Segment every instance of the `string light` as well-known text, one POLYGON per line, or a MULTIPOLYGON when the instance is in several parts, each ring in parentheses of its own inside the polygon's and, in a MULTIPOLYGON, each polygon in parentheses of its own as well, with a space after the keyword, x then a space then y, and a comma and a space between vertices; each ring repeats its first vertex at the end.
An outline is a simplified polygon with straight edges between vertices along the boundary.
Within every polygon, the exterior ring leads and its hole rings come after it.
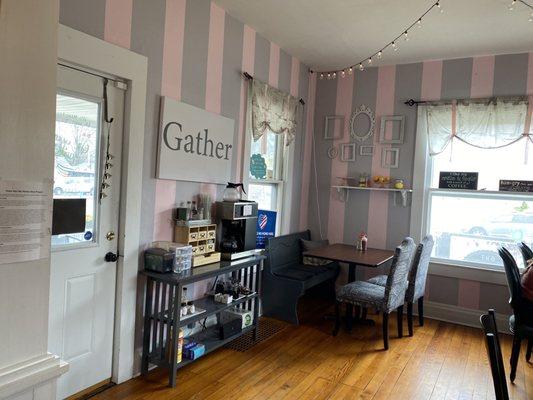
MULTIPOLYGON (((422 28, 422 19, 433 10, 438 9, 441 13, 444 11, 441 5, 441 0, 440 0, 433 3, 420 17, 416 19, 405 29, 391 41, 383 47, 360 61, 346 68, 335 71, 318 71, 319 75, 320 79, 335 79, 337 76, 337 72, 343 79, 347 74, 352 75, 354 67, 363 72, 365 68, 364 63, 370 66, 373 62, 373 58, 382 59, 383 53, 386 49, 391 48, 395 51, 399 50, 397 43, 398 40, 402 38, 406 41, 410 40, 409 32, 414 27, 422 28)), ((311 74, 317 71, 310 70, 311 74)), ((523 0, 515 0, 512 2, 521 1, 523 0)))
MULTIPOLYGON (((527 1, 523 0, 513 0, 509 5, 508 7, 509 11, 513 11, 518 3, 519 3, 528 8, 531 10, 533 10, 533 5, 529 4, 527 1)), ((533 22, 533 12, 531 12, 528 19, 529 22, 533 22)))

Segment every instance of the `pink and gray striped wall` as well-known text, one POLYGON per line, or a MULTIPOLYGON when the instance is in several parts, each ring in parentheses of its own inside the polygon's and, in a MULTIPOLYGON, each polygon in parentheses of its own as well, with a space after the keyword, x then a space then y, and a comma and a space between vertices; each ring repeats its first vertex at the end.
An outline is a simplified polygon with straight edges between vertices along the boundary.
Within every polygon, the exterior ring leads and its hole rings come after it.
MULTIPOLYGON (((184 200, 201 191, 219 195, 223 187, 193 183, 158 180, 154 179, 158 127, 159 95, 165 95, 234 119, 235 129, 234 148, 239 150, 233 160, 232 175, 238 181, 242 176, 244 133, 245 87, 239 72, 245 70, 262 80, 305 99, 307 103, 297 139, 293 172, 294 179, 291 230, 311 228, 316 237, 318 230, 314 174, 311 167, 312 153, 310 136, 313 131, 317 140, 317 163, 320 209, 324 231, 331 241, 353 242, 360 229, 368 231, 372 247, 393 248, 409 231, 410 213, 419 211, 394 206, 390 198, 379 193, 358 193, 342 204, 329 190, 337 176, 357 176, 360 171, 375 174, 393 174, 411 184, 415 141, 416 110, 403 105, 405 98, 444 99, 473 96, 533 94, 533 55, 521 54, 437 61, 373 68, 336 81, 317 80, 315 75, 309 78, 306 66, 208 0, 62 0, 60 4, 60 23, 144 55, 148 58, 148 84, 144 158, 141 247, 153 239, 171 239, 170 211, 177 201, 184 200), (326 157, 328 143, 322 140, 325 115, 345 115, 345 138, 336 142, 348 141, 348 120, 352 110, 363 103, 369 106, 376 112, 378 126, 382 115, 400 114, 406 116, 406 139, 401 148, 399 169, 389 171, 380 169, 380 145, 376 143, 374 157, 358 157, 355 163, 345 163, 326 157)), ((475 309, 486 309, 492 306, 502 310, 506 307, 507 290, 504 286, 432 275, 428 284, 429 299, 435 302, 475 309)))
MULTIPOLYGON (((370 68, 362 72, 358 71, 352 76, 336 80, 318 80, 314 121, 317 150, 317 162, 320 208, 324 232, 331 241, 353 243, 361 230, 368 231, 370 246, 381 248, 393 248, 410 232, 410 213, 421 211, 393 205, 393 199, 388 193, 362 192, 352 193, 346 203, 341 202, 335 192, 329 190, 339 176, 357 176, 364 171, 373 175, 390 174, 394 177, 405 179, 407 186, 412 185, 416 123, 416 108, 407 106, 402 103, 409 98, 428 100, 477 97, 533 94, 533 53, 470 58, 370 68), (400 148, 400 163, 398 169, 385 170, 381 168, 381 149, 376 133, 373 138, 374 157, 357 156, 356 162, 347 163, 328 159, 326 151, 332 143, 323 139, 324 119, 326 115, 343 115, 345 119, 344 137, 335 142, 349 142, 348 121, 352 110, 364 103, 374 110, 376 115, 376 132, 379 132, 380 117, 384 115, 404 115, 406 119, 405 142, 400 148)), ((505 286, 440 276, 431 275, 428 282, 428 296, 430 301, 472 309, 485 309, 494 307, 501 312, 507 309, 508 292, 505 286)), ((309 221, 313 233, 318 234, 317 219, 310 217, 317 215, 315 192, 311 191, 309 199, 309 221)), ((314 187, 314 176, 311 175, 311 187, 314 187)))
MULTIPOLYGON (((294 95, 304 98, 311 106, 314 99, 308 98, 310 81, 306 66, 241 22, 230 16, 220 7, 208 0, 61 0, 60 5, 60 23, 139 53, 148 58, 148 79, 144 158, 141 247, 153 240, 168 240, 172 238, 171 210, 177 202, 188 199, 200 192, 220 195, 224 186, 162 180, 155 179, 156 153, 158 130, 159 96, 164 95, 225 116, 235 120, 234 150, 232 178, 241 181, 243 161, 245 100, 245 85, 240 71, 247 71, 258 78, 294 95)), ((312 126, 312 108, 305 106, 296 142, 296 155, 293 167, 295 184, 292 198, 294 209, 307 197, 307 174, 302 173, 309 170, 310 154, 309 140, 305 140, 310 133, 306 126, 312 126)), ((297 212, 291 216, 291 229, 296 231, 308 215, 297 212)))

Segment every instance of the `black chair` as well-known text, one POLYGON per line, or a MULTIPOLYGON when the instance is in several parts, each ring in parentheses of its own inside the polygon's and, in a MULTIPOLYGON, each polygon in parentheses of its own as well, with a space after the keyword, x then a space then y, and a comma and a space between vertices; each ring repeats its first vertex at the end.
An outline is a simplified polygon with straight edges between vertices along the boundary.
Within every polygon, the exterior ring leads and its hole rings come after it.
POLYGON ((522 242, 519 244, 519 248, 522 254, 524 261, 524 265, 527 265, 528 260, 529 260, 533 259, 533 251, 526 243, 522 242))
POLYGON ((511 369, 510 378, 512 383, 516 376, 516 372, 520 350, 522 340, 528 338, 528 348, 526 354, 526 361, 530 361, 533 338, 533 304, 523 298, 520 281, 520 272, 515 260, 510 252, 504 248, 500 248, 499 253, 503 261, 510 294, 510 298, 509 302, 513 310, 513 314, 509 320, 509 327, 513 337, 512 353, 510 360, 511 369))
POLYGON ((498 335, 494 310, 490 309, 487 314, 481 315, 480 320, 485 336, 485 340, 494 386, 496 400, 509 400, 508 390, 505 375, 505 371, 498 335))

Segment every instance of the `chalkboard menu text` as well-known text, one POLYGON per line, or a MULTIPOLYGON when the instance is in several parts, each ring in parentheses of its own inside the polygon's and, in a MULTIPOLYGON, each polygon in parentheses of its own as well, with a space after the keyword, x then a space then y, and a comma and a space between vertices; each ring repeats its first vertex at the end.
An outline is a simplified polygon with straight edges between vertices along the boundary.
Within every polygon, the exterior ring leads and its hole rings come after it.
POLYGON ((499 191, 525 192, 533 192, 533 181, 517 180, 499 180, 499 191))
POLYGON ((440 172, 439 179, 439 189, 450 189, 473 190, 477 190, 478 180, 478 172, 446 172, 442 171, 444 172, 440 172))

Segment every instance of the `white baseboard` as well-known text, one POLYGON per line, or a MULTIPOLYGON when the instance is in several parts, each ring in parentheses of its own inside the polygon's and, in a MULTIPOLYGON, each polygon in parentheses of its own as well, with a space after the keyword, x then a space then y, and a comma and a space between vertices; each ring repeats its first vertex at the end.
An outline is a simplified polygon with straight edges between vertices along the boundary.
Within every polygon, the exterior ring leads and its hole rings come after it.
MULTIPOLYGON (((476 310, 450 305, 428 301, 424 301, 424 316, 428 318, 477 328, 481 329, 480 320, 480 316, 485 313, 487 313, 487 311, 476 310)), ((508 321, 509 317, 508 315, 496 313, 496 320, 499 332, 504 333, 510 333, 508 321)))
POLYGON ((68 364, 62 361, 56 356, 49 353, 44 355, 27 360, 23 362, 0 369, 0 400, 18 393, 24 392, 51 380, 57 379, 59 376, 68 371, 68 364))

